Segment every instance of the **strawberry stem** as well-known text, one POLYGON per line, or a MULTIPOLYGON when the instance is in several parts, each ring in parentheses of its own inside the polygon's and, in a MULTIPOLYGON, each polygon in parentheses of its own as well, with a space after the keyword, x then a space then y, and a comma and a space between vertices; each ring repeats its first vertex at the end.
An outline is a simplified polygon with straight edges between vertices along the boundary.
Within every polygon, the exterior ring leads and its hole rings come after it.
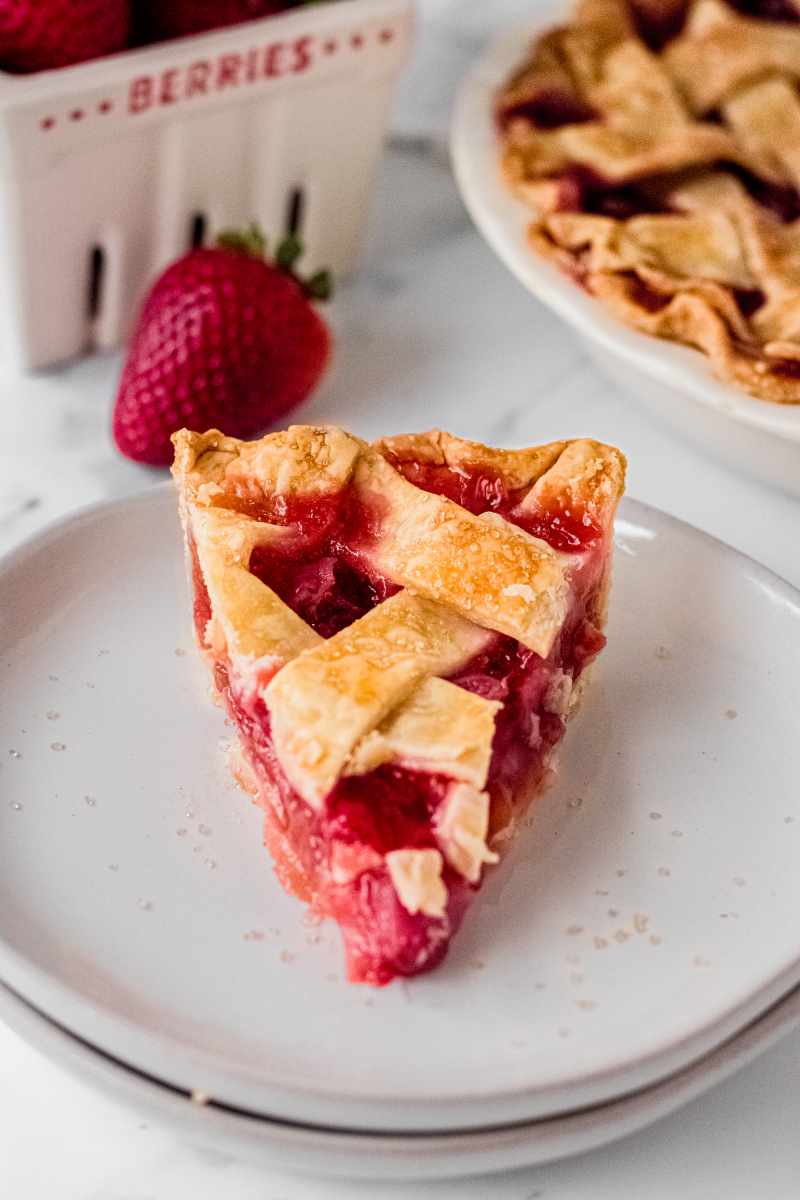
POLYGON ((219 248, 247 254, 253 257, 264 258, 266 254, 267 241, 257 224, 253 223, 244 230, 232 230, 222 231, 218 236, 216 241, 219 248))
POLYGON ((276 264, 282 269, 291 273, 295 265, 303 253, 303 246, 299 239, 293 234, 288 234, 278 246, 275 257, 276 264))
MULTIPOLYGON (((330 270, 320 270, 307 279, 298 275, 295 268, 304 252, 304 247, 297 235, 289 233, 281 240, 276 251, 274 261, 277 268, 293 278, 309 299, 321 301, 329 300, 333 293, 333 282, 330 270)), ((240 253, 265 260, 267 256, 267 240, 257 223, 251 223, 249 227, 242 230, 227 230, 220 233, 216 239, 217 247, 224 250, 240 253)))
POLYGON ((306 293, 310 298, 322 301, 327 301, 332 297, 333 291, 333 281, 331 272, 328 270, 321 270, 309 278, 304 285, 304 289, 306 293))

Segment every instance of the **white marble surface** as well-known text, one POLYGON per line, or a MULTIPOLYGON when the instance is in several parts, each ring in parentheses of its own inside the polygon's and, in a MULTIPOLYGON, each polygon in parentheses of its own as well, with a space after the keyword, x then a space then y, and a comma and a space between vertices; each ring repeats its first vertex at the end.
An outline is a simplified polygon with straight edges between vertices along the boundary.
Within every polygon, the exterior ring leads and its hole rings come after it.
MULTIPOLYGON (((333 313, 338 336, 337 365, 316 397, 296 414, 298 419, 342 421, 364 435, 440 425, 470 436, 511 445, 587 433, 620 444, 631 458, 630 493, 708 530, 800 584, 797 538, 800 503, 729 473, 662 429, 597 374, 572 334, 513 282, 468 224, 440 152, 408 146, 392 151, 383 173, 370 250, 361 276, 341 289, 333 313)), ((0 1196, 15 1200, 219 1200, 345 1200, 413 1197, 470 1200, 596 1200, 630 1198, 701 1200, 790 1200, 800 1193, 800 1035, 795 1035, 722 1089, 641 1135, 578 1160, 493 1180, 395 1188, 266 1176, 218 1155, 195 1152, 178 1144, 170 1133, 93 1095, 0 1027, 0 1196)), ((37 378, 0 380, 4 427, 0 481, 0 550, 7 550, 45 523, 82 504, 145 489, 164 476, 125 462, 115 453, 107 432, 118 358, 92 360, 37 378)), ((110 547, 109 564, 123 547, 110 547)))

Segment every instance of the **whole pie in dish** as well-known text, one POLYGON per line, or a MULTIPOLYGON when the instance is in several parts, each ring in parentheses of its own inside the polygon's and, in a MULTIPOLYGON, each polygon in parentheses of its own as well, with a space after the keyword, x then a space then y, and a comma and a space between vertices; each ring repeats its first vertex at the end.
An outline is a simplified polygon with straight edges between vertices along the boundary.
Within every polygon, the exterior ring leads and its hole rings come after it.
POLYGON ((698 348, 708 356, 717 375, 754 396, 781 403, 800 402, 800 0, 579 0, 571 22, 536 40, 524 64, 497 96, 496 112, 502 140, 504 175, 512 188, 534 211, 529 242, 626 321, 642 331, 698 348))
POLYGON ((545 782, 558 745, 604 639, 613 517, 624 484, 624 458, 617 450, 585 439, 520 450, 496 450, 439 432, 393 437, 370 446, 337 427, 297 426, 254 442, 183 430, 174 436, 176 477, 193 589, 196 636, 218 695, 239 735, 234 774, 265 812, 265 840, 284 888, 342 927, 350 980, 379 984, 430 969, 441 960, 484 874, 509 845, 528 803, 545 782))

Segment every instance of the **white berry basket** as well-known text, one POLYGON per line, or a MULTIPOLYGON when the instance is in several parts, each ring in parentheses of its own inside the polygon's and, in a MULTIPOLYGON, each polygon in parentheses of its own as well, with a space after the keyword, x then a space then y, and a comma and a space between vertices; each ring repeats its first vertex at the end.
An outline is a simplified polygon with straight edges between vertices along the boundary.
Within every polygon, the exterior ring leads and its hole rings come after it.
POLYGON ((95 349, 110 349, 125 340, 147 285, 170 261, 223 228, 258 221, 272 243, 290 228, 299 233, 305 245, 304 272, 329 266, 339 275, 354 265, 364 227, 394 84, 410 50, 413 0, 335 0, 217 31, 132 50, 83 64, 28 76, 0 75, 0 355, 17 367, 44 367, 95 349))

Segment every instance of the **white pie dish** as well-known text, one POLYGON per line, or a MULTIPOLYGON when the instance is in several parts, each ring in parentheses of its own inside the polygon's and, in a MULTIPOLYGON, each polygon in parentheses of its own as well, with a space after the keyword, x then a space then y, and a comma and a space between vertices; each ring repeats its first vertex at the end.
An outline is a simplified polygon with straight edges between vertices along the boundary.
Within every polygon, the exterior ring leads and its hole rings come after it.
POLYGON ((403 1180, 459 1178, 541 1164, 583 1153, 627 1136, 663 1118, 719 1084, 800 1025, 800 989, 796 989, 732 1039, 663 1082, 610 1103, 547 1120, 469 1132, 427 1136, 345 1133, 278 1121, 198 1102, 104 1054, 47 1018, 0 983, 0 1018, 53 1062, 116 1101, 132 1107, 171 1127, 182 1140, 269 1169, 293 1170, 332 1177, 403 1180))
POLYGON ((480 232, 517 279, 533 294, 579 332, 598 366, 629 394, 693 442, 702 444, 714 455, 756 477, 800 496, 800 405, 781 405, 756 399, 714 377, 709 361, 700 352, 649 336, 624 325, 601 304, 528 246, 526 231, 532 217, 529 209, 509 192, 499 170, 499 146, 493 118, 494 95, 522 59, 529 41, 566 17, 564 6, 549 2, 524 24, 502 34, 492 42, 465 78, 456 101, 451 130, 451 153, 456 178, 467 208, 480 232))
POLYGON ((800 661, 800 594, 769 572, 688 526, 628 500, 621 511, 610 638, 585 710, 567 734, 560 783, 538 806, 534 827, 488 883, 445 964, 433 975, 375 993, 343 984, 340 946, 333 931, 304 926, 300 907, 279 889, 261 845, 259 814, 229 781, 218 743, 225 730, 222 716, 208 704, 203 672, 193 653, 174 496, 168 488, 76 515, 12 554, 0 567, 0 742, 3 801, 0 807, 0 979, 46 1015, 107 1053, 177 1088, 200 1090, 227 1104, 276 1119, 365 1131, 433 1133, 529 1121, 609 1100, 665 1079, 743 1028, 800 981, 800 942, 790 916, 800 902, 798 777, 800 752, 791 719, 800 661))

